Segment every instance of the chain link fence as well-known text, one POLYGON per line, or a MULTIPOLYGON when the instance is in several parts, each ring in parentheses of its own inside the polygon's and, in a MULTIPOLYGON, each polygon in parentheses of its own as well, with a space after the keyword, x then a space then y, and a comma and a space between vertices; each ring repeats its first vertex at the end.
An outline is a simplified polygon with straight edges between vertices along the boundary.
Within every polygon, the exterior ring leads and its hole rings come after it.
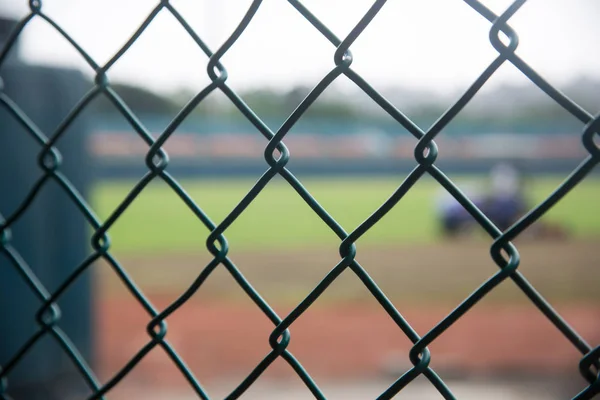
POLYGON ((31 0, 29 14, 18 23, 0 53, 0 68, 24 28, 34 19, 44 19, 72 45, 95 73, 95 83, 53 132, 42 132, 21 108, 0 88, 0 103, 39 144, 38 166, 42 174, 18 208, 4 215, 0 224, 0 251, 12 264, 39 300, 40 308, 34 317, 39 327, 32 337, 24 339, 24 344, 0 370, 0 399, 9 399, 10 374, 38 341, 47 336, 52 337, 68 355, 91 391, 90 399, 104 399, 136 366, 154 348, 161 347, 200 398, 209 400, 209 394, 168 340, 167 319, 192 297, 216 268, 225 268, 260 310, 272 321, 274 328, 268 340, 272 349, 256 367, 226 398, 239 398, 278 357, 284 359, 298 375, 315 398, 324 399, 324 394, 300 361, 288 350, 294 323, 345 270, 350 269, 361 281, 397 326, 414 344, 409 355, 412 366, 380 395, 379 399, 390 399, 422 374, 447 400, 456 398, 451 389, 431 366, 431 354, 427 347, 504 280, 511 280, 581 354, 580 373, 587 383, 573 399, 590 399, 600 392, 599 360, 600 346, 589 345, 535 289, 518 269, 520 262, 518 249, 511 242, 532 225, 586 177, 600 160, 597 137, 600 127, 600 115, 593 116, 550 84, 516 54, 518 36, 508 23, 526 1, 516 0, 499 16, 477 0, 464 0, 473 10, 490 23, 489 40, 499 54, 453 105, 428 130, 423 130, 389 102, 352 68, 351 46, 385 4, 385 0, 376 1, 346 37, 340 39, 299 1, 289 0, 290 5, 331 43, 334 56, 333 68, 310 92, 276 131, 266 125, 227 83, 228 73, 221 59, 244 32, 263 2, 253 1, 240 23, 226 41, 214 53, 168 0, 160 1, 127 43, 104 65, 99 65, 76 41, 45 13, 41 0, 31 0), (435 139, 504 63, 511 63, 551 98, 582 123, 581 138, 583 146, 589 154, 553 193, 505 231, 500 231, 435 164, 438 153, 435 139), (395 206, 420 179, 428 173, 463 206, 491 238, 490 255, 499 270, 484 282, 451 312, 423 336, 418 335, 356 259, 356 242, 395 206), (290 130, 311 105, 332 82, 342 75, 347 77, 415 138, 414 156, 415 167, 389 198, 352 232, 345 231, 312 196, 286 165, 290 159, 290 152, 283 141, 290 130), (277 174, 281 176, 340 239, 339 261, 313 290, 287 315, 279 316, 253 287, 228 256, 229 244, 225 236, 227 230, 277 174), (264 155, 266 170, 253 187, 220 224, 216 224, 168 171, 169 157, 162 147, 192 110, 213 91, 221 91, 266 140, 264 155), (210 232, 205 244, 213 258, 183 293, 164 310, 157 310, 128 275, 126 270, 112 254, 107 231, 154 179, 164 180, 210 232), (154 139, 144 125, 111 87, 107 74, 160 12, 171 13, 209 58, 207 70, 211 83, 198 93, 176 116, 158 138, 154 139), (55 145, 80 113, 97 98, 107 97, 149 148, 145 159, 148 171, 104 222, 99 220, 87 202, 61 170, 61 155, 55 145), (100 382, 87 362, 60 327, 60 310, 55 302, 94 263, 102 259, 106 261, 148 313, 147 342, 128 363, 106 382, 100 382), (54 292, 49 292, 35 275, 11 242, 11 228, 27 211, 41 189, 51 181, 57 182, 94 230, 91 242, 93 251, 54 292))

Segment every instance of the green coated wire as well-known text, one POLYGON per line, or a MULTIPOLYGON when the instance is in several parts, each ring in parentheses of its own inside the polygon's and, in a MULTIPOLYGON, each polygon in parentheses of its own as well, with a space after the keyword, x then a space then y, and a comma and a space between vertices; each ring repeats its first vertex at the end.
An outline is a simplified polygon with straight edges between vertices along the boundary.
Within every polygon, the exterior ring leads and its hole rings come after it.
POLYGON ((600 392, 600 346, 593 348, 564 320, 518 270, 520 259, 518 250, 511 242, 560 201, 590 173, 600 161, 600 150, 594 140, 600 129, 600 115, 593 116, 549 83, 515 53, 519 37, 508 24, 526 0, 516 0, 499 16, 477 0, 464 0, 465 4, 491 23, 490 42, 499 54, 473 83, 429 129, 423 130, 387 100, 351 67, 353 59, 350 47, 386 4, 385 0, 376 0, 346 37, 341 40, 298 0, 288 0, 289 4, 334 46, 333 67, 309 93, 277 130, 268 127, 227 83, 228 73, 221 60, 251 23, 263 1, 254 0, 238 25, 225 42, 214 53, 168 0, 160 1, 135 32, 105 65, 100 65, 58 24, 42 11, 42 1, 31 0, 29 13, 19 21, 0 52, 0 69, 21 33, 32 20, 41 19, 57 31, 81 56, 95 73, 94 87, 80 100, 52 133, 47 137, 0 87, 0 104, 41 147, 37 162, 42 174, 16 209, 0 219, 0 250, 40 301, 40 309, 34 317, 39 327, 0 369, 0 399, 8 400, 8 379, 12 370, 40 339, 51 336, 69 357, 80 373, 90 392, 88 399, 102 399, 130 373, 145 356, 158 346, 164 351, 201 399, 210 399, 208 393, 168 341, 167 319, 190 299, 217 268, 225 268, 253 302, 272 321, 273 330, 268 338, 271 349, 262 360, 226 398, 238 399, 278 357, 285 359, 316 399, 326 399, 325 395, 297 358, 288 350, 293 324, 342 273, 349 270, 357 276, 406 337, 414 344, 408 355, 413 367, 397 378, 378 398, 390 399, 422 374, 445 399, 456 399, 455 395, 432 367, 432 355, 427 347, 505 279, 511 279, 582 355, 579 371, 588 384, 573 400, 591 399, 600 392), (500 231, 487 217, 435 164, 439 150, 434 140, 461 111, 501 66, 507 62, 512 64, 546 94, 585 125, 581 138, 583 146, 589 154, 553 193, 505 231, 500 231), (492 239, 490 255, 500 269, 424 335, 419 336, 356 259, 356 242, 388 213, 422 177, 429 174, 467 210, 492 239), (415 167, 385 202, 352 232, 347 232, 317 201, 287 167, 291 154, 282 140, 327 87, 343 74, 348 78, 417 140, 414 150, 415 167), (280 317, 255 289, 228 256, 230 245, 224 235, 231 224, 238 218, 270 181, 280 175, 340 239, 340 260, 311 292, 287 316, 280 317), (267 168, 240 202, 216 225, 176 179, 168 171, 169 157, 162 147, 193 110, 213 91, 221 91, 267 141, 264 154, 267 168), (107 232, 155 178, 164 181, 209 232, 205 244, 213 258, 180 296, 159 313, 110 251, 110 239, 107 232), (156 140, 109 83, 108 72, 162 11, 172 14, 209 59, 206 69, 211 82, 189 101, 156 140), (60 328, 60 310, 56 301, 92 264, 101 259, 105 261, 149 315, 148 342, 106 382, 101 383, 73 343, 60 328), (135 185, 104 222, 98 219, 90 206, 60 169, 63 158, 55 146, 67 129, 90 104, 101 96, 106 97, 148 147, 145 160, 148 171, 135 185), (11 243, 10 229, 27 211, 41 189, 51 181, 56 182, 94 230, 91 240, 93 252, 50 294, 11 243), (510 41, 505 45, 498 36, 501 31, 510 41))

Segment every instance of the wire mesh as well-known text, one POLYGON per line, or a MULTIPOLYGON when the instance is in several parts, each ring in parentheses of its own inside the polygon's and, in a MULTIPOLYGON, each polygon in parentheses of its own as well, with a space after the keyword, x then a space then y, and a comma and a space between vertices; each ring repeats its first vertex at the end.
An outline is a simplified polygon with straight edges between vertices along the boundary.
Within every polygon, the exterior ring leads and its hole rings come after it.
POLYGON ((25 27, 35 19, 44 20, 65 38, 95 72, 95 82, 91 90, 81 98, 55 130, 48 134, 41 131, 19 106, 0 87, 0 103, 39 144, 38 166, 43 173, 16 210, 0 220, 0 249, 40 301, 41 306, 35 317, 39 328, 0 370, 0 399, 7 399, 8 378, 14 368, 39 340, 50 335, 71 359, 91 391, 90 399, 102 399, 156 347, 162 348, 200 398, 209 399, 208 392, 168 341, 166 320, 192 297, 216 268, 225 268, 254 303, 271 321, 274 328, 268 339, 272 350, 226 398, 239 398, 278 357, 284 359, 298 375, 315 398, 324 399, 324 394, 309 373, 288 349, 293 324, 344 270, 350 269, 361 281, 389 316, 413 344, 409 357, 413 367, 397 378, 378 398, 390 399, 422 374, 446 400, 456 398, 450 388, 430 365, 431 356, 428 346, 504 280, 510 279, 581 354, 580 374, 588 383, 574 399, 590 399, 600 392, 599 358, 600 347, 591 347, 558 313, 527 280, 519 270, 519 251, 511 242, 541 217, 588 175, 600 160, 600 149, 595 141, 600 127, 600 115, 592 115, 554 87, 517 55, 518 36, 508 23, 526 1, 515 0, 500 16, 476 0, 463 1, 491 24, 489 38, 498 55, 453 105, 428 130, 423 130, 387 100, 352 68, 351 46, 387 2, 377 0, 344 39, 340 39, 298 0, 288 0, 289 4, 331 43, 334 49, 334 66, 310 92, 277 130, 270 129, 227 83, 228 73, 221 60, 250 24, 263 1, 254 0, 237 27, 214 53, 168 0, 160 1, 121 49, 104 65, 97 64, 89 54, 43 10, 42 1, 32 0, 29 4, 30 11, 16 26, 0 54, 0 68, 25 27), (509 62, 558 104, 585 125, 581 135, 583 146, 589 154, 553 193, 505 231, 498 229, 474 203, 435 165, 439 150, 434 140, 446 125, 453 120, 500 67, 509 62), (451 312, 423 336, 419 336, 356 259, 356 242, 395 206, 424 175, 430 175, 463 206, 493 240, 489 254, 500 269, 482 284, 451 312), (352 232, 345 231, 316 200, 286 166, 291 155, 283 141, 290 130, 327 87, 343 74, 417 139, 414 149, 415 167, 389 198, 352 232), (340 239, 340 260, 311 292, 287 315, 280 317, 252 286, 228 256, 229 244, 223 234, 276 175, 281 176, 340 239), (181 123, 213 91, 221 91, 268 142, 264 152, 267 169, 236 207, 217 226, 168 171, 169 157, 162 147, 181 123), (163 180, 210 232, 205 245, 213 257, 184 293, 162 311, 156 309, 111 253, 108 230, 151 182, 157 179, 163 180), (209 59, 207 69, 211 83, 192 98, 156 139, 111 87, 107 73, 161 12, 171 13, 209 59), (100 382, 69 338, 60 328, 60 309, 55 302, 92 264, 101 259, 106 261, 149 315, 147 343, 107 382, 100 382), (124 117, 148 148, 145 160, 148 171, 106 220, 99 220, 89 205, 61 170, 61 155, 55 146, 70 125, 91 102, 104 95, 124 117), (10 229, 26 212, 38 193, 51 181, 57 182, 94 230, 91 242, 93 252, 52 294, 46 289, 11 243, 10 229), (508 43, 500 39, 501 34, 508 38, 508 43))

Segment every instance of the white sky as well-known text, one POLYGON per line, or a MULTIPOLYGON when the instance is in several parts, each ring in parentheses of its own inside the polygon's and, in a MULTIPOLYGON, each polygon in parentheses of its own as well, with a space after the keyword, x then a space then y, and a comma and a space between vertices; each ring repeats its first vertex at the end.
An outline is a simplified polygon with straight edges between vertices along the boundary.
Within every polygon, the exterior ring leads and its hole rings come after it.
MULTIPOLYGON (((351 48, 354 55, 353 68, 378 87, 393 85, 451 90, 463 88, 477 76, 497 54, 489 42, 488 34, 491 24, 460 0, 390 0, 351 48)), ((223 60, 230 77, 228 82, 236 88, 266 85, 286 88, 298 83, 313 85, 334 67, 333 56, 335 48, 290 5, 284 0, 265 0, 249 27, 223 60)), ((518 54, 553 83, 560 84, 581 75, 600 77, 600 23, 600 0, 529 0, 510 22, 520 36, 518 54)), ((127 80, 159 91, 174 91, 180 88, 199 89, 209 82, 206 73, 206 57, 167 11, 163 10, 138 41, 108 73, 112 80, 127 80)), ((69 33, 99 63, 105 63, 130 36, 158 1, 152 0, 43 0, 44 11, 69 33)), ((171 0, 173 4, 214 51, 235 28, 250 4, 251 0, 171 0)), ((88 68, 81 58, 48 24, 39 19, 26 28, 23 38, 23 56, 32 61, 88 68)), ((341 38, 347 34, 370 6, 373 1, 359 0, 304 0, 304 4, 341 38)), ((505 65, 490 84, 518 83, 526 81, 514 67, 505 65)), ((24 15, 27 0, 0 0, 0 9, 13 15, 24 15)), ((498 14, 512 2, 505 0, 482 0, 498 14)))

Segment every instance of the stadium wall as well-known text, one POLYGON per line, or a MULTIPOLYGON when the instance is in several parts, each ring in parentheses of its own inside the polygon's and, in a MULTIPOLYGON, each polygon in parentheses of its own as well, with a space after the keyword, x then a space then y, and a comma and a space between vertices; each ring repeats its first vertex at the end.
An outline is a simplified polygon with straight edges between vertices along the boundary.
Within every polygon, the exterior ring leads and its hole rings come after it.
MULTIPOLYGON (((310 121, 289 134, 285 141, 291 153, 291 161, 287 166, 299 175, 318 175, 403 174, 415 167, 414 150, 417 140, 408 134, 386 130, 385 124, 364 126, 359 124, 341 121, 310 121)), ((562 132, 558 126, 541 134, 540 126, 516 126, 507 131, 497 130, 477 131, 471 126, 464 125, 462 131, 454 131, 435 140, 441 149, 437 164, 450 174, 484 174, 498 162, 511 162, 526 173, 537 174, 566 174, 584 159, 586 153, 574 128, 562 132)), ((260 175, 266 168, 263 154, 267 141, 251 127, 238 126, 234 123, 213 121, 204 125, 189 125, 178 130, 163 146, 171 157, 169 171, 178 177, 260 175)), ((143 162, 149 147, 130 129, 109 119, 103 122, 97 121, 88 143, 98 178, 133 178, 142 176, 148 170, 143 162)), ((156 138, 164 128, 155 123, 151 131, 156 138)))

